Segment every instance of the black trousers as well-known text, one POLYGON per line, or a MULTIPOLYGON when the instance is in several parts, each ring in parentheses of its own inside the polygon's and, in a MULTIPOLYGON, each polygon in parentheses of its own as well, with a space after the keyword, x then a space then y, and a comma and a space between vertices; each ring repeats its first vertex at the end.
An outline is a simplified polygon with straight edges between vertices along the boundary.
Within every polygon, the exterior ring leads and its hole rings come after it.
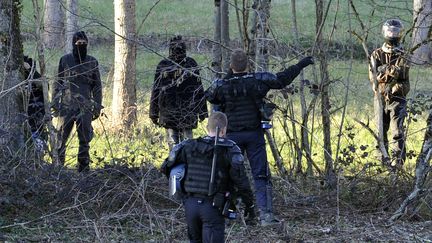
POLYGON ((224 218, 219 210, 212 206, 212 199, 207 197, 203 199, 196 197, 189 197, 184 200, 185 211, 188 230, 188 236, 191 243, 224 243, 224 236, 225 222, 224 218))
POLYGON ((228 132, 227 137, 235 142, 241 148, 242 152, 246 151, 247 155, 250 165, 254 181, 256 201, 258 208, 261 212, 272 212, 272 207, 271 203, 272 199, 272 185, 270 181, 270 172, 268 166, 267 156, 266 152, 264 134, 263 129, 256 129, 256 130, 233 132, 228 132))
POLYGON ((58 143, 60 143, 60 147, 58 151, 59 159, 61 164, 64 164, 65 160, 66 147, 67 141, 69 137, 73 127, 76 123, 76 128, 78 136, 79 142, 79 149, 77 158, 79 165, 84 166, 88 166, 90 162, 89 149, 90 148, 89 144, 93 137, 93 129, 91 124, 92 120, 92 114, 89 112, 81 112, 71 112, 65 115, 58 117, 59 121, 58 126, 59 126, 58 143))

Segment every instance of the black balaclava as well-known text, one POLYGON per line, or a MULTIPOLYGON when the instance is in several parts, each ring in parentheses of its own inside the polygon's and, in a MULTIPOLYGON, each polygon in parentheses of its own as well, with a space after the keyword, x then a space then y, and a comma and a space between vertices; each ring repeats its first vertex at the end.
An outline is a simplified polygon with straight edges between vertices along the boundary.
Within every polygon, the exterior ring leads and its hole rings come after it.
POLYGON ((171 39, 169 45, 169 59, 170 59, 177 63, 181 62, 185 57, 186 59, 186 45, 184 41, 182 40, 182 36, 179 35, 172 38, 171 39))
POLYGON ((87 43, 88 41, 88 39, 84 31, 77 31, 73 36, 72 42, 73 50, 73 55, 76 61, 80 62, 84 61, 87 55, 87 44, 77 45, 75 43, 79 40, 85 40, 86 42, 87 43))

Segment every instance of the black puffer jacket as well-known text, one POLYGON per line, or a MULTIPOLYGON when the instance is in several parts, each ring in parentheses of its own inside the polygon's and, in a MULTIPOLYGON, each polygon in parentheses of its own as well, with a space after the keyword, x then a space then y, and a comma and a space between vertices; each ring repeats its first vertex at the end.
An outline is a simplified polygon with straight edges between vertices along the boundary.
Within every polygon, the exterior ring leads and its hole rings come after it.
POLYGON ((207 110, 206 101, 204 97, 204 90, 200 79, 198 66, 195 60, 187 56, 177 64, 170 60, 166 59, 162 60, 157 66, 151 96, 149 117, 156 123, 166 128, 179 129, 189 129, 196 128, 198 119, 202 120, 207 117, 207 110))

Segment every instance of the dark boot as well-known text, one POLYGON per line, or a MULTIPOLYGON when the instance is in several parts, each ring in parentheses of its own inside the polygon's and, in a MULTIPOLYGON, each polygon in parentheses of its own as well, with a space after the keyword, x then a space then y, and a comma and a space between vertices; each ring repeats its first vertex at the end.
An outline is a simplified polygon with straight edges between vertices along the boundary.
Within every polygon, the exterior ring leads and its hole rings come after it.
POLYGON ((275 217, 273 213, 274 212, 266 212, 260 211, 260 225, 263 226, 268 226, 280 224, 280 220, 275 217))
POLYGON ((91 170, 90 169, 88 162, 87 164, 85 163, 79 163, 78 166, 78 171, 79 173, 83 172, 87 172, 91 170))

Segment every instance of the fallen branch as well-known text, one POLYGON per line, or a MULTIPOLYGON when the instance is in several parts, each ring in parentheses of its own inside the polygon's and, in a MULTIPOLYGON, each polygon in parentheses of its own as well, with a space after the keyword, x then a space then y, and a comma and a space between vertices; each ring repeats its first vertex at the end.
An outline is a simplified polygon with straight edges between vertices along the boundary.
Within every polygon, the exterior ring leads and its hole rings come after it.
POLYGON ((426 194, 422 192, 426 191, 423 187, 425 183, 427 175, 428 175, 430 166, 429 162, 431 158, 432 154, 432 112, 430 112, 427 121, 427 127, 421 152, 417 158, 415 175, 416 179, 413 191, 410 194, 402 203, 398 210, 395 212, 389 220, 391 222, 395 221, 405 214, 406 209, 408 205, 422 198, 426 194))

